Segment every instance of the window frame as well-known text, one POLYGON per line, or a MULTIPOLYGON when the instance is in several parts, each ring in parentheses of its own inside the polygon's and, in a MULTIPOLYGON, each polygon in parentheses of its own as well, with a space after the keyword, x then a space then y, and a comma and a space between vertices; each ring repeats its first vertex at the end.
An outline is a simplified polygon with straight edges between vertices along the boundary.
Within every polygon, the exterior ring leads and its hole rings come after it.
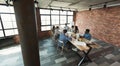
MULTIPOLYGON (((51 26, 51 29, 53 25, 61 25, 59 26, 64 25, 65 25, 65 23, 69 23, 68 20, 68 16, 72 16, 74 15, 68 14, 68 12, 73 12, 73 11, 63 10, 64 11, 66 12, 66 14, 61 14, 60 13, 62 10, 61 10, 54 9, 55 11, 59 11, 59 13, 59 14, 52 14, 51 11, 52 11, 54 10, 46 9, 44 10, 50 10, 50 13, 51 14, 41 14, 40 12, 40 8, 39 11, 40 18, 41 20, 41 16, 45 15, 43 16, 48 15, 50 16, 50 24, 48 25, 42 25, 42 20, 40 21, 41 23, 41 30, 42 32, 42 27, 45 26, 51 26), (59 21, 58 19, 59 24, 53 24, 52 21, 52 16, 59 16, 59 21), (63 24, 64 23, 61 24, 60 16, 66 16, 66 22, 63 24)), ((47 29, 46 31, 48 31, 47 29)), ((43 9, 43 8, 42 7, 42 9, 43 9)), ((73 19, 72 20, 73 22, 73 19)), ((45 30, 44 29, 44 31, 45 31, 45 30)))
MULTIPOLYGON (((0 37, 0 38, 8 38, 8 37, 11 37, 18 34, 18 28, 17 28, 16 17, 15 17, 14 9, 13 6, 9 6, 10 7, 6 6, 6 9, 10 9, 9 11, 5 11, 5 12, 3 10, 0 11, 0 22, 2 27, 2 29, 0 29, 0 31, 2 31, 4 35, 3 37, 0 37), (6 21, 4 22, 5 19, 3 20, 2 16, 1 15, 8 15, 11 16, 10 18, 11 20, 10 21, 7 21, 7 18, 6 21), (6 34, 5 32, 6 30, 13 30, 13 35, 10 35, 8 36, 6 34), (9 27, 9 28, 5 28, 5 23, 9 22, 12 23, 12 27, 9 27), (17 29, 17 32, 15 31, 17 29), (14 33, 16 32, 17 34, 14 33), (14 16, 14 18, 12 16, 14 16), (12 9, 11 9, 12 8, 12 9), (15 25, 16 24, 16 25, 15 25)), ((5 5, 0 5, 0 7, 5 7, 5 5)), ((7 25, 7 24, 6 24, 7 25)))

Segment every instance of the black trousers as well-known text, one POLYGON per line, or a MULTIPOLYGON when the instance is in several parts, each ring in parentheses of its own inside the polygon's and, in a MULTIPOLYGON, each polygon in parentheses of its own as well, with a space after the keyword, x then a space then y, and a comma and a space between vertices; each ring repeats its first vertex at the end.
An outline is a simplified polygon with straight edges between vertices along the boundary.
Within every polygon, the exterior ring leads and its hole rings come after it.
POLYGON ((66 46, 68 49, 72 49, 72 45, 73 46, 71 42, 69 40, 66 44, 66 46))

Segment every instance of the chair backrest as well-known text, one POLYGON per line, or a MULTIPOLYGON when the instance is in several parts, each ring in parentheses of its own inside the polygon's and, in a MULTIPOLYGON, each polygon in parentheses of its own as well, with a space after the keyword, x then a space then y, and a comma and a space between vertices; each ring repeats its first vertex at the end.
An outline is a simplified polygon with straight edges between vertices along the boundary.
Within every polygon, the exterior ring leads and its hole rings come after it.
POLYGON ((63 43, 65 43, 63 41, 59 40, 58 41, 58 42, 63 43))
POLYGON ((59 34, 55 34, 54 37, 55 40, 58 40, 60 35, 59 34))
POLYGON ((60 40, 58 40, 58 46, 62 47, 63 45, 64 47, 64 42, 60 40))

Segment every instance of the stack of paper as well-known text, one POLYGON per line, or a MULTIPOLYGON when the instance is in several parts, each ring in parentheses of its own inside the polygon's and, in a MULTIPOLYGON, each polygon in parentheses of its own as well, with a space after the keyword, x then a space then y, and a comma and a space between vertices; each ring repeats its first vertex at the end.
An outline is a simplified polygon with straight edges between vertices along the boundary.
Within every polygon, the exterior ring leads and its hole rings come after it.
POLYGON ((74 43, 77 45, 86 46, 86 43, 85 42, 75 41, 74 43))

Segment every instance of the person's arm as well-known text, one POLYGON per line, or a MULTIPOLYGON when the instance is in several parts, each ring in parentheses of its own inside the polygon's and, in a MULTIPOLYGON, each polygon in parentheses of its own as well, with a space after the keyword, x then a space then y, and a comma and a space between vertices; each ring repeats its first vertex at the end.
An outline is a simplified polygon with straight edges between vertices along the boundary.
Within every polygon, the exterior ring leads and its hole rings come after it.
POLYGON ((83 38, 85 38, 85 34, 84 33, 83 38))
POLYGON ((88 40, 91 40, 91 34, 84 34, 84 36, 83 37, 88 40))
POLYGON ((66 38, 66 40, 71 40, 71 37, 65 36, 66 38))
POLYGON ((91 34, 89 34, 89 38, 91 41, 92 37, 91 34))

